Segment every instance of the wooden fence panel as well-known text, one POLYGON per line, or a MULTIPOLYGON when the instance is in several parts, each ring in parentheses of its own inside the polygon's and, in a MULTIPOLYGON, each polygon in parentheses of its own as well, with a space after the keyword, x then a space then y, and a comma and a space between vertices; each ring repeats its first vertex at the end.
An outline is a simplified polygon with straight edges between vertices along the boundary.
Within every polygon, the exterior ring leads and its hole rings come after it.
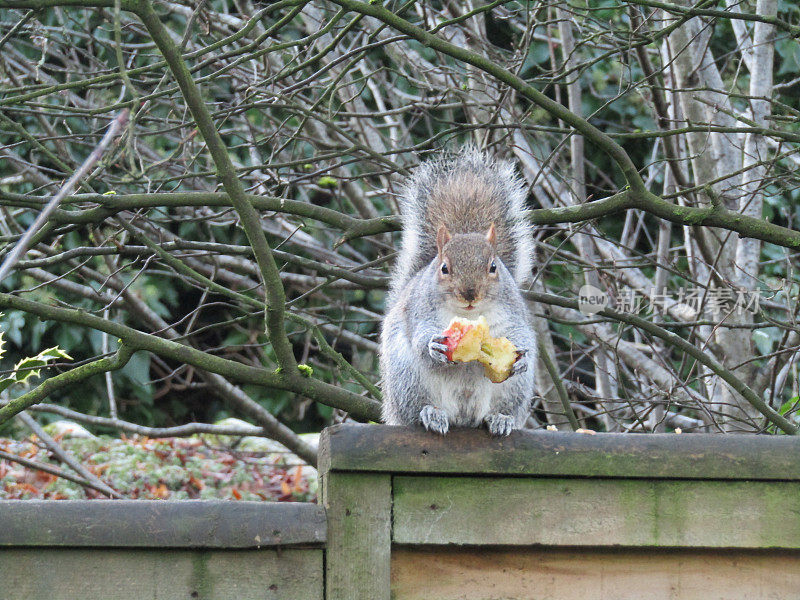
POLYGON ((324 544, 326 540, 326 516, 323 508, 313 504, 215 501, 92 501, 0 501, 0 599, 5 600, 114 600, 163 599, 214 600, 322 600, 324 581, 324 544))
POLYGON ((0 597, 4 600, 234 600, 321 600, 323 593, 323 553, 322 549, 219 550, 71 548, 16 548, 0 550, 0 597))
POLYGON ((708 481, 684 480, 435 477, 396 476, 394 480, 393 541, 404 544, 542 545, 557 546, 621 546, 752 548, 800 548, 800 482, 708 481))
POLYGON ((794 551, 769 551, 763 552, 684 549, 679 550, 526 548, 501 549, 495 548, 402 548, 393 549, 392 570, 392 600, 731 600, 796 600, 800 595, 800 555, 794 551))

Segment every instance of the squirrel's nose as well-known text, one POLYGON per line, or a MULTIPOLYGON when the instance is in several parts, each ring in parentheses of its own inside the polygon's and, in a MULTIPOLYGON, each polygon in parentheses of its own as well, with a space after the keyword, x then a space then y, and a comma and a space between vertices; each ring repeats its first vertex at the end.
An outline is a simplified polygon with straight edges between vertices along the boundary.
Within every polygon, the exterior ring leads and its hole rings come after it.
POLYGON ((474 301, 476 297, 476 290, 473 288, 468 288, 463 291, 463 297, 465 301, 470 303, 474 301))

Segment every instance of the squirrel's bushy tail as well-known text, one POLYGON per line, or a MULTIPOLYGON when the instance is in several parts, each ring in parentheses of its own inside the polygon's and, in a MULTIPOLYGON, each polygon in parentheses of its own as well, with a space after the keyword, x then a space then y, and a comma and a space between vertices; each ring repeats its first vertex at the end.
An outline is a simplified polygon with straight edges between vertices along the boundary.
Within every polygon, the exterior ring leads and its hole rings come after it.
POLYGON ((470 147, 458 152, 446 154, 439 158, 422 163, 408 181, 400 199, 403 228, 402 244, 392 284, 392 291, 400 289, 420 270, 427 266, 437 255, 436 237, 439 226, 445 225, 452 234, 486 232, 493 223, 496 229, 498 255, 519 284, 528 276, 532 267, 533 247, 532 230, 525 217, 525 188, 510 162, 494 160, 484 153, 470 147))

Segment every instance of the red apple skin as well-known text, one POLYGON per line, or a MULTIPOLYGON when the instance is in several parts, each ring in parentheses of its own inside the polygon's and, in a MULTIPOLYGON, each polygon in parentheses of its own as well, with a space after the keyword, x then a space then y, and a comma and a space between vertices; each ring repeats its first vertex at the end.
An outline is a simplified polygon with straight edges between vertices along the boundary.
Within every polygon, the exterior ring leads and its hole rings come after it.
POLYGON ((446 339, 444 343, 447 347, 446 355, 448 360, 453 361, 453 353, 466 333, 475 327, 472 325, 466 325, 456 322, 442 334, 446 339))

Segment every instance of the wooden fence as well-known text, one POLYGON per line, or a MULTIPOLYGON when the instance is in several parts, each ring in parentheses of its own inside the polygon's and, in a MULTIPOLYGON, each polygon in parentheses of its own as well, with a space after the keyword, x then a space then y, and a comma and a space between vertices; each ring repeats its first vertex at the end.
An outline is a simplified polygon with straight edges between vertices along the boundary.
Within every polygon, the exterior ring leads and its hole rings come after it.
POLYGON ((321 505, 230 502, 91 501, 87 502, 0 502, 0 596, 3 600, 155 598, 334 600, 647 599, 795 599, 800 597, 800 439, 786 436, 632 435, 518 432, 505 439, 491 439, 481 431, 454 431, 443 438, 412 429, 351 425, 329 428, 322 436, 320 452, 321 505))
POLYGON ((5 600, 116 600, 268 599, 319 600, 323 597, 323 548, 326 537, 325 511, 313 504, 206 501, 129 501, 95 500, 91 501, 8 501, 0 503, 0 599, 5 600))

